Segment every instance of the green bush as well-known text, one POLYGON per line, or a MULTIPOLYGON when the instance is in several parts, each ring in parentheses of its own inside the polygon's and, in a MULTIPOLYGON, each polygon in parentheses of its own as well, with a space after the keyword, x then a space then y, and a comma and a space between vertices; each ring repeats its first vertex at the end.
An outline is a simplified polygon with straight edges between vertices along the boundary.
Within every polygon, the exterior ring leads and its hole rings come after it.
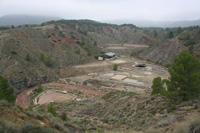
POLYGON ((18 53, 14 51, 9 52, 13 55, 16 55, 18 53))
POLYGON ((43 88, 42 88, 41 84, 39 84, 37 89, 36 92, 39 93, 43 92, 43 88))
POLYGON ((118 67, 118 65, 116 64, 114 64, 113 69, 115 71, 117 71, 118 67))
POLYGON ((52 66, 52 60, 50 56, 48 56, 45 62, 46 66, 48 66, 48 67, 52 66))
POLYGON ((82 43, 80 41, 76 41, 76 43, 80 45, 82 43))
POLYGON ((174 37, 174 33, 173 32, 169 32, 168 37, 169 38, 173 38, 174 37))
POLYGON ((80 49, 78 47, 75 51, 76 54, 80 54, 80 49))
POLYGON ((173 112, 177 109, 176 106, 177 105, 171 105, 169 109, 166 111, 169 113, 173 112))
POLYGON ((65 38, 65 35, 61 32, 59 32, 59 36, 63 38, 65 38))
POLYGON ((31 59, 29 53, 27 53, 25 59, 26 61, 30 61, 31 59))
POLYGON ((161 77, 156 77, 158 78, 154 78, 153 83, 153 85, 151 86, 153 90, 151 94, 154 95, 158 94, 165 95, 166 93, 166 91, 164 87, 163 86, 164 82, 162 81, 161 77))
POLYGON ((68 120, 68 118, 65 112, 63 112, 61 116, 61 119, 64 121, 68 120))
POLYGON ((105 123, 109 123, 109 120, 106 118, 105 118, 101 120, 105 123))
POLYGON ((15 102, 16 96, 14 96, 14 89, 13 88, 9 86, 8 82, 9 81, 1 76, 0 77, 0 100, 7 100, 8 102, 12 102, 13 104, 14 100, 15 102))
POLYGON ((90 50, 89 52, 88 50, 88 56, 91 56, 92 55, 90 50))
POLYGON ((44 53, 40 53, 40 58, 43 62, 45 60, 45 56, 44 53))
POLYGON ((95 59, 99 59, 97 58, 100 56, 96 55, 94 57, 95 59))
POLYGON ((192 46, 197 42, 193 41, 188 41, 183 45, 187 47, 192 45, 192 46))
POLYGON ((157 111, 155 110, 157 109, 154 109, 151 111, 152 115, 155 115, 157 111))
POLYGON ((51 102, 48 106, 48 112, 55 116, 57 115, 56 109, 51 102))

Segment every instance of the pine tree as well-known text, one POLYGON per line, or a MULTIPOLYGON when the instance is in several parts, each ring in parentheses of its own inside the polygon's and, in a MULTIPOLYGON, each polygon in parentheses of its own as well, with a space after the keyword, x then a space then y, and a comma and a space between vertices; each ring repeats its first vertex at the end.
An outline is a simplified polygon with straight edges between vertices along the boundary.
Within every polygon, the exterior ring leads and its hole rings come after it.
POLYGON ((14 102, 16 98, 17 97, 13 95, 14 91, 14 89, 13 88, 9 86, 7 79, 6 79, 1 76, 0 77, 0 100, 7 100, 9 102, 14 102))
POLYGON ((177 92, 180 97, 184 100, 187 100, 195 98, 199 96, 200 92, 200 62, 197 58, 187 51, 182 51, 177 58, 175 58, 174 62, 173 62, 171 67, 169 70, 170 76, 169 81, 167 84, 169 92, 177 92))
POLYGON ((166 80, 162 81, 160 77, 155 78, 153 81, 152 90, 153 88, 152 95, 159 94, 163 95, 171 99, 177 100, 176 99, 188 100, 196 98, 200 96, 200 61, 193 55, 190 52, 186 51, 182 51, 177 58, 174 59, 174 61, 168 71, 169 71, 170 76, 169 80, 166 80), (165 82, 167 86, 167 91, 163 86, 165 82))

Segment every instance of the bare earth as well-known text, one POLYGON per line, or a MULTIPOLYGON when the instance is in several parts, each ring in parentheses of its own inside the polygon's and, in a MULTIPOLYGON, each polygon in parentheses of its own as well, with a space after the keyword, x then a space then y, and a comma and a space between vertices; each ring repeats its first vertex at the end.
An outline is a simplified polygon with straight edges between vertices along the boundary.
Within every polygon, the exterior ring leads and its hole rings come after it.
POLYGON ((47 91, 40 96, 39 99, 38 104, 47 104, 53 102, 64 102, 71 101, 74 97, 74 96, 67 94, 65 94, 57 92, 50 90, 47 91))

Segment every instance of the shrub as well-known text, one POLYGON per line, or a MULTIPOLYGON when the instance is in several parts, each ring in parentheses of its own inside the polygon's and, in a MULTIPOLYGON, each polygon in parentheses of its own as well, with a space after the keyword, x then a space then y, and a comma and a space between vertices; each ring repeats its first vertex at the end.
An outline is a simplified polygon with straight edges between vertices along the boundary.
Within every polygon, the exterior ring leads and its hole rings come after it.
POLYGON ((92 55, 90 49, 88 52, 88 56, 91 56, 92 55))
POLYGON ((173 32, 169 32, 168 37, 169 38, 173 38, 174 37, 174 33, 173 32))
POLYGON ((95 59, 99 59, 97 58, 100 56, 96 55, 94 57, 95 59))
POLYGON ((37 89, 36 92, 39 93, 43 92, 43 88, 42 88, 41 84, 39 84, 37 89))
POLYGON ((61 116, 61 119, 64 121, 68 120, 68 118, 65 112, 63 112, 61 116))
POLYGON ((158 94, 165 95, 163 94, 167 92, 164 91, 166 91, 164 87, 163 86, 164 82, 162 81, 161 77, 156 77, 158 78, 154 78, 153 83, 153 85, 151 86, 153 90, 151 94, 154 95, 158 94))
POLYGON ((76 43, 80 45, 82 43, 80 41, 76 41, 76 43))
POLYGON ((80 49, 78 47, 75 51, 76 54, 80 54, 80 49))
POLYGON ((13 95, 14 91, 14 89, 13 88, 9 86, 8 82, 9 81, 1 76, 0 77, 0 100, 7 100, 9 102, 14 102, 16 98, 17 97, 13 95))
POLYGON ((52 61, 50 57, 51 56, 48 56, 45 62, 46 66, 48 66, 48 67, 52 66, 52 61))
POLYGON ((44 128, 39 126, 29 125, 25 125, 21 127, 21 133, 53 133, 53 131, 47 128, 44 128))
POLYGON ((194 107, 194 109, 199 109, 199 106, 196 104, 194 107))
POLYGON ((95 40, 94 45, 97 46, 97 41, 96 42, 95 40))
POLYGON ((114 64, 113 69, 115 71, 117 71, 118 67, 118 65, 116 64, 114 64))
POLYGON ((13 133, 18 132, 16 130, 11 127, 11 126, 1 120, 0 121, 0 133, 13 133))
POLYGON ((168 113, 175 111, 177 109, 175 105, 171 105, 169 109, 168 110, 167 109, 168 113))
POLYGON ((192 45, 192 46, 197 42, 193 41, 188 41, 183 45, 187 47, 192 45))
POLYGON ((59 32, 59 36, 65 38, 65 35, 61 32, 59 32))
POLYGON ((48 112, 55 116, 57 115, 56 109, 51 102, 48 106, 48 112))
POLYGON ((106 118, 105 118, 101 120, 105 123, 109 123, 109 120, 106 118))
POLYGON ((40 53, 40 58, 43 62, 45 60, 45 56, 44 53, 40 53))
POLYGON ((16 55, 18 53, 14 51, 9 52, 14 55, 16 55))
POLYGON ((55 29, 58 30, 58 26, 56 25, 55 24, 55 29))
POLYGON ((31 59, 29 53, 27 53, 25 59, 26 61, 30 61, 31 59))
POLYGON ((153 109, 151 113, 153 114, 151 115, 155 115, 157 111, 155 110, 157 109, 153 109))

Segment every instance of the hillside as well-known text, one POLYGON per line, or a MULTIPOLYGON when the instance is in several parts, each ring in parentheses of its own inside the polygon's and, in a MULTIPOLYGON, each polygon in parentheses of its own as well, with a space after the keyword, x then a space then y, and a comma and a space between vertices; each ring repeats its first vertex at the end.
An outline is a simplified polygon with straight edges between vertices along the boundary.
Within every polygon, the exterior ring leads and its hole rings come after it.
MULTIPOLYGON (((165 37, 163 37, 163 41, 160 43, 156 45, 155 44, 151 46, 150 47, 148 50, 142 51, 142 52, 138 54, 138 57, 149 61, 153 61, 155 63, 163 65, 169 66, 173 60, 181 51, 186 49, 193 53, 195 56, 200 57, 200 51, 199 47, 200 43, 200 28, 198 27, 190 27, 182 30, 182 31, 180 34, 176 33, 176 29, 172 29, 174 33, 175 34, 173 38, 166 38, 166 37, 169 33, 169 31, 165 33, 165 37)), ((158 33, 159 35, 159 32, 158 33)))
MULTIPOLYGON (((42 83, 53 81, 61 76, 60 70, 66 70, 66 68, 74 65, 81 64, 94 60, 94 55, 100 55, 100 48, 102 44, 113 43, 129 43, 146 44, 150 44, 156 40, 143 32, 143 29, 139 29, 132 25, 121 25, 121 26, 105 24, 97 22, 86 20, 74 21, 68 21, 63 20, 59 21, 53 21, 46 23, 42 24, 42 26, 32 27, 21 27, 13 29, 3 30, 0 31, 0 36, 1 58, 0 63, 2 64, 0 69, 1 74, 8 78, 11 85, 15 88, 17 93, 29 87, 42 83), (27 54, 30 58, 28 61, 26 60, 27 54), (42 59, 41 56, 45 56, 42 59)), ((67 74, 72 76, 72 71, 67 74)))

